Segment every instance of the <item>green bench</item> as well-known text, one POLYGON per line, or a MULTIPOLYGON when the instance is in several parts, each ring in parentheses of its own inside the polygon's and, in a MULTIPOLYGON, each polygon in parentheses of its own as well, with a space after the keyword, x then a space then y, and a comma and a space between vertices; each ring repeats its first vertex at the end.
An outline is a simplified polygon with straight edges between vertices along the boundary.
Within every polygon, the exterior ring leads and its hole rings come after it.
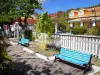
POLYGON ((17 41, 19 42, 17 43, 25 46, 29 46, 29 39, 27 39, 23 37, 22 36, 21 40, 17 41))
POLYGON ((79 51, 66 49, 67 48, 62 48, 61 47, 60 52, 59 54, 54 54, 55 58, 54 62, 55 61, 57 60, 55 59, 60 59, 71 63, 77 65, 82 66, 80 67, 84 67, 84 73, 86 73, 90 68, 91 70, 91 62, 92 54, 84 53, 79 51))

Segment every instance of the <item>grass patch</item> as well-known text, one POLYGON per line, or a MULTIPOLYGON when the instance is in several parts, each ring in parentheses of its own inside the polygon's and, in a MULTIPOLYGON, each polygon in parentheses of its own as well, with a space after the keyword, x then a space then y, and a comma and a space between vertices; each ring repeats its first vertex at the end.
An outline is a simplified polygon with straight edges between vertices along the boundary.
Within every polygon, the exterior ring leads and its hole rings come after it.
POLYGON ((43 50, 39 49, 33 49, 33 51, 37 52, 45 56, 53 56, 53 54, 55 54, 59 53, 59 51, 54 49, 43 50))
POLYGON ((42 52, 40 53, 46 56, 53 56, 53 54, 56 54, 60 52, 58 50, 50 49, 49 50, 45 50, 42 52))
POLYGON ((97 72, 93 75, 100 75, 100 70, 99 72, 97 72))
POLYGON ((100 67, 100 59, 96 58, 97 57, 92 57, 92 59, 91 63, 95 65, 100 67))
POLYGON ((38 42, 33 42, 33 47, 29 47, 29 49, 34 50, 32 51, 37 52, 45 56, 53 56, 53 54, 55 54, 59 53, 59 50, 53 49, 41 50, 40 47, 40 43, 38 42))

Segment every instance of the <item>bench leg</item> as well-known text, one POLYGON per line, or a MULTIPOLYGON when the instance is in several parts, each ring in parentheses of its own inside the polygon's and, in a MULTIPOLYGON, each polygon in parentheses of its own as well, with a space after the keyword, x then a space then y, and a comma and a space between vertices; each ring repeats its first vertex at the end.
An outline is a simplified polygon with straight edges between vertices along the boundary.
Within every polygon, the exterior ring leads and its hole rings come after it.
POLYGON ((16 44, 19 45, 19 42, 16 44))
POLYGON ((83 74, 86 74, 87 70, 87 67, 85 67, 83 74))
POLYGON ((57 60, 56 56, 54 62, 56 62, 56 58, 57 60))
POLYGON ((91 65, 86 65, 84 71, 83 75, 84 74, 87 74, 85 73, 89 71, 90 69, 91 71, 91 65))
POLYGON ((27 43, 26 45, 28 48, 29 44, 29 43, 27 43))
POLYGON ((60 58, 56 58, 56 56, 54 61, 55 63, 57 59, 61 61, 61 59, 60 58))

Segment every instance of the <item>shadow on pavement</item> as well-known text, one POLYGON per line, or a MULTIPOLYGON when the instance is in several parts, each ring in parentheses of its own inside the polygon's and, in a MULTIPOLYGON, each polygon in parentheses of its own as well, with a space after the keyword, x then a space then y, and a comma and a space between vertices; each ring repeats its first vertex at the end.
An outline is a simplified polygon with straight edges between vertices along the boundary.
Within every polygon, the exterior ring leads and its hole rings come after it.
MULTIPOLYGON (((31 63, 33 64, 27 64, 28 60, 29 60, 30 60, 32 59, 25 60, 27 61, 24 60, 23 62, 15 62, 12 66, 10 63, 9 74, 6 75, 82 75, 82 73, 78 73, 78 71, 76 70, 74 70, 71 72, 72 71, 68 72, 64 72, 63 69, 64 71, 63 67, 59 67, 59 63, 54 64, 43 61, 42 61, 38 63, 35 61, 31 60, 34 62, 31 63)), ((67 71, 67 68, 64 70, 67 71)))

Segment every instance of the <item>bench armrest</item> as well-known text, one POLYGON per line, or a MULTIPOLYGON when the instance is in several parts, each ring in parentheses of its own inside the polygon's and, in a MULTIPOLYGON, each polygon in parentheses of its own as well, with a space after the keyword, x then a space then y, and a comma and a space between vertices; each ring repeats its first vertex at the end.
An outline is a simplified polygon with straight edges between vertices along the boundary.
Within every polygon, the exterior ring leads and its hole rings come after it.
POLYGON ((60 54, 53 54, 53 56, 58 56, 60 54))

